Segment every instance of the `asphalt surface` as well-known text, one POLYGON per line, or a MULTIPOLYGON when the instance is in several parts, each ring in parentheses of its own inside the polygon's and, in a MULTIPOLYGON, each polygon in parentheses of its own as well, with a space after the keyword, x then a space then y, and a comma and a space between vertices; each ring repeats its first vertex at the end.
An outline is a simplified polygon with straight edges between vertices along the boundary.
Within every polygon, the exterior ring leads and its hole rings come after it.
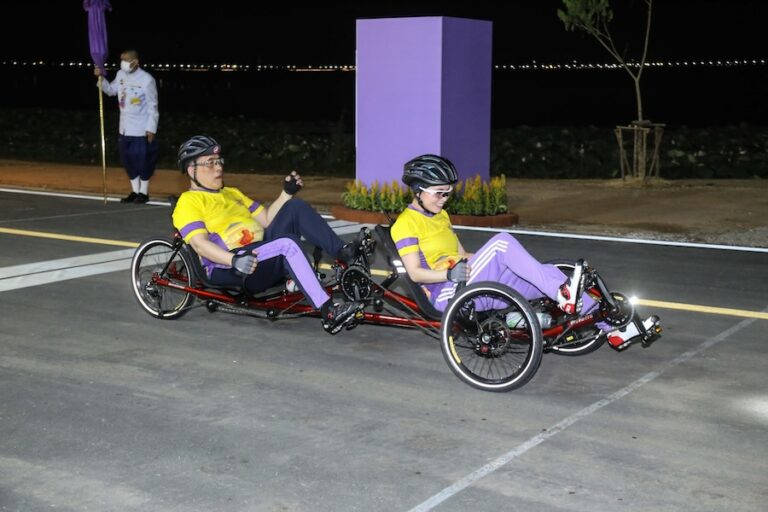
MULTIPOLYGON (((132 244, 150 235, 170 233, 169 208, 0 192, 0 391, 0 511, 133 511, 563 511, 759 511, 768 503, 768 386, 766 371, 768 253, 520 235, 519 240, 539 259, 586 257, 614 290, 680 305, 683 309, 641 307, 661 316, 665 335, 651 347, 618 353, 606 347, 578 359, 546 354, 537 375, 522 389, 500 395, 474 390, 456 379, 444 362, 437 343, 417 331, 364 325, 332 337, 323 332, 316 318, 270 321, 197 309, 174 321, 155 320, 142 311, 133 297, 127 268, 132 244), (736 314, 714 314, 699 306, 739 309, 736 314)), ((490 233, 461 230, 460 237, 469 251, 480 247, 490 233)))

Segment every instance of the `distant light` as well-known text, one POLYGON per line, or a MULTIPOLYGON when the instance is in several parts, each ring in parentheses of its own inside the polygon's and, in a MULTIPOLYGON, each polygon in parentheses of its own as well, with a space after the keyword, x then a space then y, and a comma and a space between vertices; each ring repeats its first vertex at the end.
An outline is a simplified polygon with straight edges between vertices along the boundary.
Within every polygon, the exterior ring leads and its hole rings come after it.
MULTIPOLYGON (((347 64, 339 64, 333 65, 327 64, 315 65, 280 64, 254 65, 225 63, 217 64, 153 64, 149 63, 144 66, 150 69, 167 70, 176 69, 199 72, 212 71, 243 72, 258 71, 271 71, 352 72, 356 71, 356 66, 347 64)), ((616 63, 581 63, 574 59, 566 63, 540 63, 534 60, 529 63, 517 64, 494 64, 493 69, 498 71, 539 70, 569 70, 573 71, 584 70, 617 70, 622 69, 623 65, 616 63)), ((643 67, 723 67, 746 66, 765 66, 768 61, 763 59, 732 59, 724 60, 712 59, 677 61, 646 61, 643 67)), ((91 62, 77 62, 73 61, 53 63, 41 60, 23 61, 14 60, 0 62, 0 66, 30 67, 84 67, 91 66, 91 62)), ((632 60, 624 64, 632 68, 639 68, 640 64, 632 60)), ((117 69, 117 65, 105 63, 104 68, 109 69, 117 69)))

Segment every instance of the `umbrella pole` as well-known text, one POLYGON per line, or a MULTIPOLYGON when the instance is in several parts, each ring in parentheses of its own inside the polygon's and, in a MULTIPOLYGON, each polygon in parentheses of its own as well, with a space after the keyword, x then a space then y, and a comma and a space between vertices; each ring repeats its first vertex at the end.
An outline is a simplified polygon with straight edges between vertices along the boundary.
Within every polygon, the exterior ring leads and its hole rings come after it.
POLYGON ((100 75, 98 79, 99 107, 100 125, 102 160, 103 195, 104 202, 105 206, 107 202, 107 192, 106 169, 105 142, 104 112, 103 105, 103 96, 102 83, 103 77, 100 75))

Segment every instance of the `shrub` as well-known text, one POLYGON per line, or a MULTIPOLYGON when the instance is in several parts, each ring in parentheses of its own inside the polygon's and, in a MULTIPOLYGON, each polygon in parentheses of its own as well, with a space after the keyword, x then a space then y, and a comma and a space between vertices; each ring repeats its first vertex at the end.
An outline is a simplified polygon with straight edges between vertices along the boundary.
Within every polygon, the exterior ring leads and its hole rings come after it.
MULTIPOLYGON (((341 122, 268 122, 239 115, 228 116, 203 113, 162 112, 158 136, 161 150, 158 168, 175 169, 176 149, 181 142, 198 133, 208 133, 221 142, 226 152, 228 172, 281 173, 295 169, 301 172, 349 177, 354 175, 355 161, 354 137, 341 122)), ((520 127, 493 129, 491 149, 491 175, 519 178, 615 178, 619 176, 618 152, 613 128, 588 126, 560 127, 554 126, 520 127)), ((713 128, 667 127, 661 142, 661 177, 669 179, 698 178, 768 178, 768 127, 743 125, 713 128)), ((98 114, 91 111, 74 111, 38 108, 1 108, 0 113, 0 158, 94 165, 102 164, 98 114)), ((108 165, 120 167, 116 142, 118 110, 112 105, 105 109, 106 156, 108 165)), ((389 191, 397 199, 397 193, 390 184, 389 191)), ((477 208, 462 204, 461 209, 477 208)))

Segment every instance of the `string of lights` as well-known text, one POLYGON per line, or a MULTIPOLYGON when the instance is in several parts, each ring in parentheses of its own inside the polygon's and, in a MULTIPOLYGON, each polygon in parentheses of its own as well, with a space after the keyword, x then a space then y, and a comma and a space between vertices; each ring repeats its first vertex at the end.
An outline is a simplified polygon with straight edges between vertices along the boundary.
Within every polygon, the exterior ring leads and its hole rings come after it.
MULTIPOLYGON (((148 70, 159 71, 222 72, 261 72, 276 71, 299 72, 355 72, 355 65, 253 65, 231 64, 163 64, 147 63, 142 66, 148 70)), ((569 63, 559 64, 547 64, 534 61, 528 64, 495 64, 492 69, 499 71, 538 70, 613 70, 624 68, 619 63, 581 63, 575 60, 569 63)), ((764 66, 768 63, 768 59, 719 59, 711 60, 657 61, 650 61, 645 63, 645 67, 650 68, 730 67, 764 66)), ((35 68, 92 67, 91 62, 58 62, 5 60, 0 63, 3 67, 35 68)), ((640 68, 640 63, 631 62, 626 65, 632 68, 640 68)), ((107 64, 105 69, 112 70, 117 69, 117 65, 107 64)))

